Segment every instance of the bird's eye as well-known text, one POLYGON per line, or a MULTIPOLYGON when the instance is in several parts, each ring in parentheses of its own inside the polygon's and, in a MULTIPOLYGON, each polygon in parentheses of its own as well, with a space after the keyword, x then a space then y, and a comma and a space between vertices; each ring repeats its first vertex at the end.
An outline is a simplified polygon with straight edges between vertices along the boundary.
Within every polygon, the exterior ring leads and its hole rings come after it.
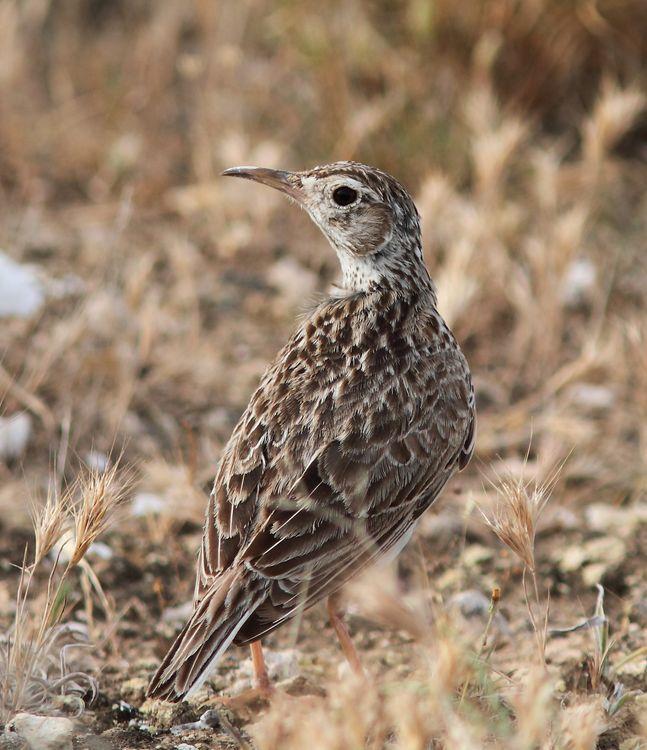
POLYGON ((332 196, 335 203, 340 206, 347 206, 355 202, 358 196, 357 191, 350 187, 346 186, 340 186, 333 191, 332 196))

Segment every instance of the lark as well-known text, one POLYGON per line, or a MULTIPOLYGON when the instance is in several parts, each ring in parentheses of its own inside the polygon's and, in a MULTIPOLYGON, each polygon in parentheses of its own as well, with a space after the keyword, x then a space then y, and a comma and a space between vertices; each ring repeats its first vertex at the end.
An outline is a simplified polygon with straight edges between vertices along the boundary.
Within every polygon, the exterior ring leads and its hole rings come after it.
POLYGON ((399 182, 383 171, 356 162, 338 162, 298 173, 255 167, 235 167, 222 174, 252 180, 281 191, 306 210, 336 252, 341 268, 341 283, 299 326, 264 374, 224 450, 208 505, 197 569, 193 611, 150 683, 147 695, 178 702, 198 690, 229 645, 250 645, 257 687, 270 688, 260 639, 326 597, 331 622, 352 667, 362 669, 337 605, 337 593, 350 578, 379 559, 397 555, 410 538, 417 522, 454 473, 468 464, 475 444, 475 400, 468 363, 437 308, 436 290, 423 260, 419 216, 412 198, 399 182))

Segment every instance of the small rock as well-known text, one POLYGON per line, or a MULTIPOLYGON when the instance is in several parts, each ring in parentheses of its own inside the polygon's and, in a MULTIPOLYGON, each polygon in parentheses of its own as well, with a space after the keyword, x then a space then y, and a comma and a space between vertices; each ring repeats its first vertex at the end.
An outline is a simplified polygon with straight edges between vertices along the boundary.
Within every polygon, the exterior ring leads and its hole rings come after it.
POLYGON ((463 617, 468 618, 478 617, 487 619, 489 613, 490 601, 483 593, 477 590, 467 590, 456 594, 452 596, 448 603, 448 608, 457 608, 463 617))
MULTIPOLYGON (((63 534, 58 542, 53 548, 50 557, 65 562, 70 560, 76 545, 74 535, 71 529, 63 534)), ((94 557, 105 560, 111 559, 114 555, 113 550, 106 544, 102 542, 94 542, 89 547, 86 554, 87 557, 94 557)))
POLYGON ((96 735, 87 735, 82 738, 81 750, 114 750, 114 745, 108 740, 103 737, 96 735))
POLYGON ((88 549, 87 555, 91 556, 95 556, 100 559, 105 560, 109 560, 114 557, 114 553, 112 549, 106 544, 102 542, 94 542, 88 549))
POLYGON ((42 285, 34 271, 27 267, 16 262, 0 250, 0 318, 9 317, 30 318, 38 312, 44 303, 44 293, 42 285))
POLYGON ((591 587, 596 584, 602 581, 608 567, 606 563, 601 562, 597 562, 584 566, 581 571, 582 581, 587 587, 591 587))
MULTIPOLYGON (((277 690, 293 696, 302 696, 306 695, 322 697, 326 697, 326 690, 320 685, 310 680, 305 675, 299 674, 277 683, 277 690)), ((344 660, 342 663, 347 664, 344 660)))
POLYGON ((172 734, 177 735, 192 731, 197 731, 207 729, 214 729, 220 727, 221 723, 221 718, 219 712, 214 709, 209 709, 203 713, 197 721, 190 722, 171 726, 170 730, 172 734))
POLYGON ((617 507, 603 503, 595 503, 585 508, 585 518, 590 528, 595 531, 608 533, 613 532, 615 536, 628 537, 632 535, 636 527, 641 524, 647 524, 647 505, 638 503, 625 507, 617 507))
POLYGON ((602 411, 610 408, 615 403, 615 394, 613 390, 606 386, 596 385, 588 383, 577 383, 568 390, 568 399, 575 405, 583 409, 594 411, 602 411))
POLYGON ((5 730, 0 735, 0 750, 25 750, 28 746, 25 740, 20 737, 12 730, 5 730))
MULTIPOLYGON (((276 682, 288 679, 297 675, 299 670, 298 657, 298 652, 293 649, 288 649, 281 651, 265 651, 265 658, 268 674, 272 682, 276 682)), ((251 661, 246 660, 240 664, 237 671, 240 676, 233 684, 230 689, 233 694, 240 692, 249 687, 252 681, 252 668, 251 661)))
MULTIPOLYGON (((113 715, 117 721, 124 722, 130 722, 133 718, 137 718, 139 715, 139 711, 129 703, 123 700, 119 700, 118 702, 112 705, 112 709, 113 715)), ((123 687, 122 692, 123 694, 123 687)))
POLYGON ((105 472, 109 464, 109 458, 105 453, 91 450, 84 455, 85 464, 92 470, 101 473, 105 472))
MULTIPOLYGON (((474 631, 475 635, 481 636, 490 616, 490 600, 479 590, 467 590, 458 593, 451 597, 448 603, 448 610, 456 613, 462 618, 467 630, 474 631)), ((508 622, 500 612, 495 612, 492 619, 491 628, 503 635, 509 635, 511 631, 508 622)))
POLYGON ((20 412, 8 417, 0 417, 0 459, 18 458, 24 453, 31 433, 32 425, 32 418, 27 412, 20 412))
POLYGON ((139 710, 149 723, 157 727, 166 728, 182 724, 195 723, 197 714, 191 705, 185 702, 177 704, 173 704, 166 701, 154 699, 148 699, 139 706, 139 710))
POLYGON ((135 495, 132 503, 131 510, 132 516, 141 517, 163 512, 167 504, 164 498, 154 493, 146 492, 140 492, 135 495))
POLYGON ((74 731, 74 725, 72 721, 64 717, 41 716, 24 713, 20 713, 9 723, 8 728, 26 741, 31 750, 72 750, 72 739, 74 731))
POLYGON ((625 545, 620 538, 605 536, 588 540, 582 544, 572 545, 563 550, 559 549, 554 552, 552 557, 563 572, 573 572, 579 569, 583 569, 586 563, 591 569, 587 576, 588 583, 595 583, 608 570, 618 565, 623 560, 626 553, 625 545))
POLYGON ((571 263, 562 282, 561 296, 563 301, 567 306, 572 307, 576 306, 589 298, 596 285, 597 277, 597 273, 595 265, 588 258, 580 258, 571 263))

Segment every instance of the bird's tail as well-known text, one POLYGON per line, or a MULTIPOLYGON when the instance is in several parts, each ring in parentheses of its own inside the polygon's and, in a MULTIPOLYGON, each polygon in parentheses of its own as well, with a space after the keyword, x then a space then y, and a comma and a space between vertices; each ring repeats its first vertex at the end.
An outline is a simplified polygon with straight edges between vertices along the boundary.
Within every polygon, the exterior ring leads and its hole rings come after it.
POLYGON ((244 571, 234 569, 217 576, 196 605, 190 618, 173 643, 150 683, 146 696, 176 702, 182 700, 201 686, 212 668, 233 641, 236 635, 264 598, 251 590, 244 571))

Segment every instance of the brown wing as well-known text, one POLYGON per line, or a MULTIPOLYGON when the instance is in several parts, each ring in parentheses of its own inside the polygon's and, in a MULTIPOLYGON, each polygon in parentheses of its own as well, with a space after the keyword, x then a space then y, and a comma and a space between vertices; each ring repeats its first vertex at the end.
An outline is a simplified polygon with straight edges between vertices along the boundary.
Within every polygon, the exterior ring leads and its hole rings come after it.
POLYGON ((473 401, 467 367, 453 340, 438 339, 438 326, 434 326, 435 344, 424 351, 425 342, 417 342, 410 336, 381 347, 376 341, 369 360, 364 353, 360 366, 352 358, 353 345, 345 346, 346 356, 334 347, 316 352, 320 367, 308 367, 309 340, 293 340, 265 377, 227 446, 208 508, 196 593, 197 601, 220 573, 233 564, 242 564, 252 577, 265 583, 267 596, 237 634, 236 643, 252 640, 339 587, 358 570, 402 541, 424 509, 431 504, 453 472, 467 462, 473 439, 473 401))
POLYGON ((275 628, 301 608, 306 608, 336 590, 361 569, 405 540, 418 517, 433 501, 456 468, 461 446, 449 443, 432 427, 425 430, 416 430, 387 442, 376 456, 376 449, 360 448, 343 440, 334 440, 309 464, 290 500, 276 505, 255 533, 242 554, 242 558, 251 569, 269 582, 268 597, 237 636, 237 644, 253 640, 275 628))

